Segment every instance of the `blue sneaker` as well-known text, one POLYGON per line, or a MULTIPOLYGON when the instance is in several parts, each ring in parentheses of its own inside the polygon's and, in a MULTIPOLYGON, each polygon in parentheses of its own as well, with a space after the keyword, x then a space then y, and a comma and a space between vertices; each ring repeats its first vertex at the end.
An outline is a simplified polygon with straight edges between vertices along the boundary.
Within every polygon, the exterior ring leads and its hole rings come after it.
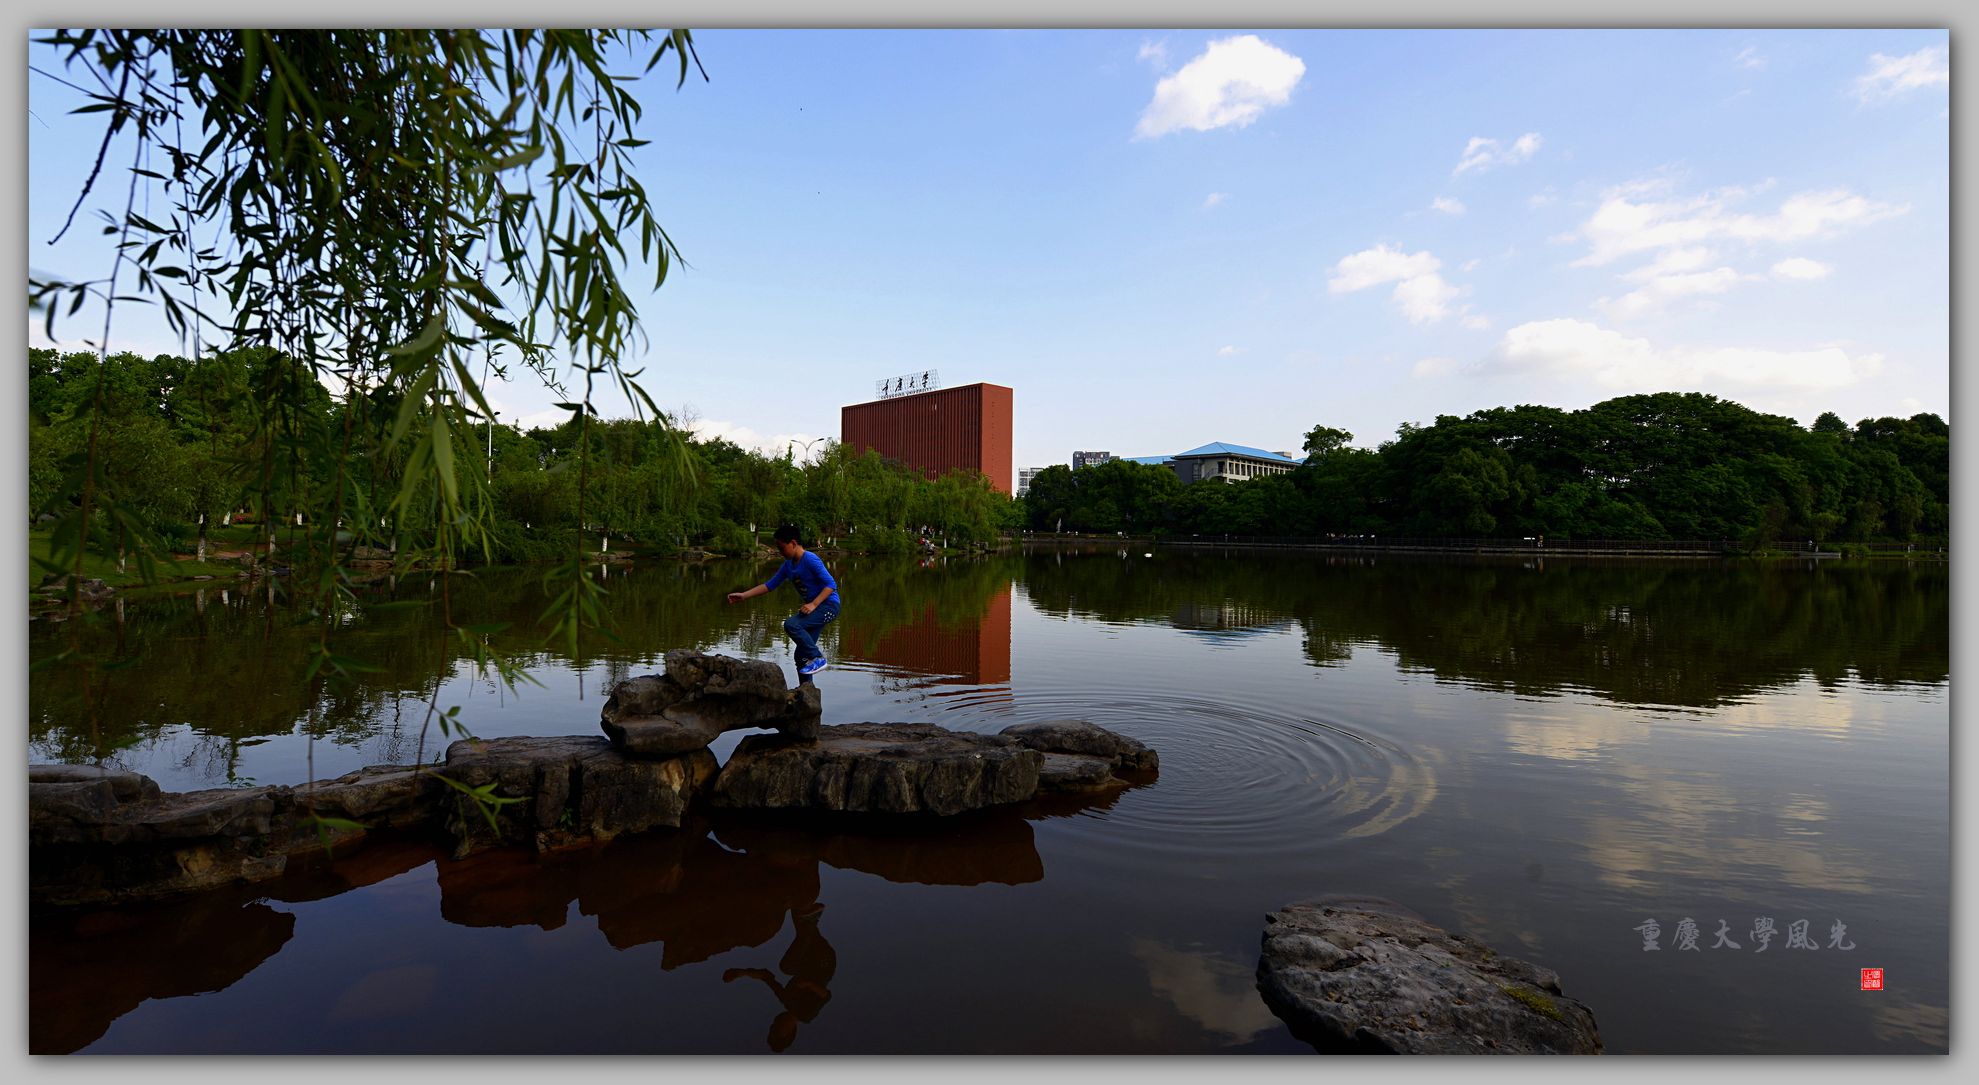
POLYGON ((805 662, 798 667, 798 674, 807 676, 812 675, 828 667, 828 661, 821 656, 805 662))

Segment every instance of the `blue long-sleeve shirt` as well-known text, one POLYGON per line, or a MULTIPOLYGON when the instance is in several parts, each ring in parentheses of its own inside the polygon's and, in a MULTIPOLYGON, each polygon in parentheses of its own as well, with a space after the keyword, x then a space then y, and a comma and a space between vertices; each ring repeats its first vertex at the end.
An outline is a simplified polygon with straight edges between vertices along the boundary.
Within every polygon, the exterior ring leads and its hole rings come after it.
POLYGON ((833 589, 833 599, 842 603, 842 597, 835 580, 822 561, 815 553, 806 550, 799 559, 784 561, 780 567, 764 585, 767 590, 772 590, 787 580, 793 581, 804 601, 808 603, 827 587, 833 589))

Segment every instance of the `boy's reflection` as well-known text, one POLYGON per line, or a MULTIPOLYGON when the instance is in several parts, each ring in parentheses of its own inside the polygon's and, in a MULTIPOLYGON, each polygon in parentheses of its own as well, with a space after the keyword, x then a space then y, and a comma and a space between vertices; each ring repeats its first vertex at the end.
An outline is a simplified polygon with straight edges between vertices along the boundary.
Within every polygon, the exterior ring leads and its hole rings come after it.
POLYGON ((798 1024, 811 1022, 831 996, 827 986, 836 970, 837 955, 819 930, 819 919, 825 907, 822 903, 814 903, 792 915, 796 935, 778 963, 788 980, 780 983, 771 971, 761 968, 730 968, 723 973, 724 983, 741 978, 758 979, 768 986, 785 1008, 771 1023, 767 1038, 768 1046, 777 1053, 786 1050, 796 1037, 798 1024))
POLYGON ((1119 792, 1101 795, 1053 795, 1034 800, 1022 811, 997 811, 934 824, 851 821, 794 825, 784 819, 692 818, 681 830, 635 835, 598 847, 540 856, 504 848, 453 861, 428 842, 381 840, 331 862, 299 861, 282 880, 214 892, 168 906, 60 915, 35 922, 30 939, 30 1049, 37 1054, 67 1053, 94 1043, 118 1019, 148 999, 227 989, 279 952, 295 933, 296 915, 261 902, 302 902, 332 897, 435 863, 442 918, 465 927, 563 927, 574 903, 618 949, 662 943, 661 968, 672 969, 775 941, 789 916, 796 931, 778 964, 783 980, 766 968, 729 968, 723 980, 760 979, 782 1004, 767 1036, 771 1049, 783 1052, 829 1000, 837 956, 819 928, 820 866, 868 873, 894 883, 957 886, 1036 883, 1045 873, 1030 821, 1110 807, 1119 792))

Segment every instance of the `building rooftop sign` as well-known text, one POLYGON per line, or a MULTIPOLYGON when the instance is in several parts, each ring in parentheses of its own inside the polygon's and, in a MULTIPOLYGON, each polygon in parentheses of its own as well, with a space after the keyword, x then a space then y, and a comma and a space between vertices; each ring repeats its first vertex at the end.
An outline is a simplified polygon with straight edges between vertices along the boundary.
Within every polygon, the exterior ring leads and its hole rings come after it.
POLYGON ((888 379, 883 379, 876 382, 878 395, 881 399, 935 390, 940 387, 938 370, 931 369, 888 379))

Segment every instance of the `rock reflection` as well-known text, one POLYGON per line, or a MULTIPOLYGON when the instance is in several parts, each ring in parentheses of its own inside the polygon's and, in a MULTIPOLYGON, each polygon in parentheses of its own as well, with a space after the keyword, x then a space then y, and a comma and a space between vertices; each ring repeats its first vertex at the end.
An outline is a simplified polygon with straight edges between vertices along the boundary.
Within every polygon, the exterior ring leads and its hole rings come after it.
POLYGON ((753 979, 766 985, 780 1006, 766 1036, 770 1049, 783 1052, 828 1001, 837 957, 821 928, 820 865, 863 872, 895 882, 934 885, 1022 884, 1043 880, 1044 870, 1029 822, 1016 811, 993 811, 937 823, 898 825, 841 821, 825 826, 735 818, 696 821, 675 833, 648 834, 578 853, 540 858, 517 852, 489 852, 440 866, 442 916, 459 925, 562 927, 574 901, 580 914, 594 918, 609 944, 618 949, 662 943, 661 968, 670 970, 772 942, 790 921, 795 933, 779 964, 784 978, 762 968, 728 969, 722 980, 753 979))
POLYGON ((35 925, 29 938, 29 1052, 36 1055, 69 1054, 99 1039, 114 1021, 146 1001, 220 991, 241 980, 282 948, 294 934, 295 916, 259 902, 218 907, 203 901, 142 913, 98 913, 35 925))
POLYGON ((98 1040, 116 1020, 148 1000, 180 997, 224 990, 256 970, 291 941, 297 917, 257 898, 296 902, 318 899, 379 882, 433 860, 439 851, 423 844, 385 843, 359 851, 334 863, 302 862, 299 871, 270 886, 223 891, 164 906, 64 914, 36 919, 29 928, 29 1047, 32 1054, 68 1054, 98 1040))

